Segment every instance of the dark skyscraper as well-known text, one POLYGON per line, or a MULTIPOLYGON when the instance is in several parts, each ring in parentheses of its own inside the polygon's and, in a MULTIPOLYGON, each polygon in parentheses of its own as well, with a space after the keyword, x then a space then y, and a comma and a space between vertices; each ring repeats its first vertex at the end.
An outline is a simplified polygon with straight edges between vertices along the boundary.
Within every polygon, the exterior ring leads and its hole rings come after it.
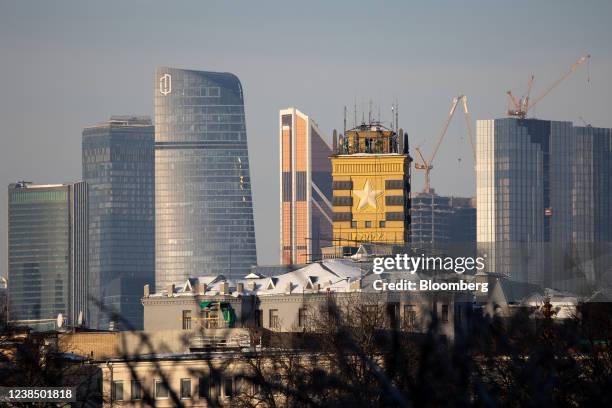
POLYGON ((256 264, 256 249, 242 85, 235 75, 228 73, 203 72, 163 67, 157 69, 154 84, 155 101, 156 233, 156 285, 159 290, 169 283, 179 282, 191 276, 220 273, 229 276, 245 276, 251 265, 256 264))
MULTIPOLYGON (((149 117, 113 116, 108 122, 84 129, 82 144, 83 177, 89 187, 89 212, 90 276, 92 301, 91 312, 92 327, 108 329, 110 322, 109 314, 100 310, 94 304, 99 300, 107 309, 119 312, 133 328, 143 328, 143 310, 140 302, 143 284, 154 284, 154 129, 149 117)), ((126 328, 119 322, 115 322, 115 327, 126 328)))
POLYGON ((87 315, 87 292, 88 288, 87 275, 87 186, 83 181, 71 184, 37 185, 25 181, 9 185, 8 191, 9 211, 8 248, 9 262, 9 320, 14 323, 27 325, 37 330, 53 330, 56 326, 57 316, 61 313, 68 325, 76 325, 81 311, 85 319, 87 315))

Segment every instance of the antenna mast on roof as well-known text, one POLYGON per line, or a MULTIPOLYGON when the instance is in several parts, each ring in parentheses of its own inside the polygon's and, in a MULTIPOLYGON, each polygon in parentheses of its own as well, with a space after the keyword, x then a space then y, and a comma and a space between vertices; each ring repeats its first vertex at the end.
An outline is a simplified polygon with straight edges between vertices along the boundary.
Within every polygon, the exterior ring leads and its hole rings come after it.
POLYGON ((395 106, 395 128, 396 134, 399 130, 399 107, 397 98, 396 97, 395 106))

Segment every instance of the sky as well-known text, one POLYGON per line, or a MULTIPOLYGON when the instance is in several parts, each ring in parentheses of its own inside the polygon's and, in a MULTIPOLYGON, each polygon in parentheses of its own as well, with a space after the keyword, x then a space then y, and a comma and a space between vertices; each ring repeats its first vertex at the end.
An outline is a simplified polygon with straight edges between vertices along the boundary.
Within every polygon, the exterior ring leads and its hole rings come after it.
MULTIPOLYGON (((153 76, 156 65, 235 73, 241 80, 244 90, 259 264, 275 264, 279 261, 278 142, 278 109, 294 106, 314 119, 330 140, 333 128, 342 129, 344 105, 367 113, 370 100, 383 121, 391 121, 391 104, 398 99, 400 124, 409 134, 412 148, 419 146, 428 157, 446 119, 453 95, 466 94, 473 119, 502 118, 507 107, 506 90, 524 94, 530 74, 536 75, 532 96, 536 96, 565 72, 582 54, 592 54, 589 66, 583 66, 539 103, 534 113, 537 118, 581 122, 581 118, 595 126, 611 127, 612 25, 612 2, 595 0, 587 3, 567 0, 541 1, 328 1, 151 1, 57 1, 0 0, 0 186, 22 179, 40 183, 76 181, 81 178, 81 129, 120 114, 153 114, 153 76)), ((463 117, 458 111, 434 162, 431 185, 440 193, 472 197, 475 193, 474 166, 463 117)), ((0 202, 0 275, 7 274, 7 193, 0 202)), ((423 172, 413 171, 414 192, 423 187, 423 172)))

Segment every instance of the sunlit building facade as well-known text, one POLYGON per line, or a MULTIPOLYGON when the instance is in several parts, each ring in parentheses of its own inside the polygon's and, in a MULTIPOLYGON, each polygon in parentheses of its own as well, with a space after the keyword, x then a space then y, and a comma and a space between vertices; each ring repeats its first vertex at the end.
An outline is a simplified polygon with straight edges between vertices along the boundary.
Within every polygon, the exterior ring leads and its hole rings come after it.
POLYGON ((347 131, 340 138, 337 151, 331 156, 333 184, 333 244, 338 247, 355 246, 365 242, 395 244, 404 244, 409 241, 411 217, 410 212, 410 167, 411 159, 407 152, 407 143, 400 141, 395 131, 386 128, 378 123, 360 125, 347 131))
POLYGON ((229 276, 244 276, 256 262, 256 249, 242 83, 234 74, 198 71, 161 67, 156 70, 154 85, 155 101, 155 205, 156 213, 155 236, 155 256, 156 286, 159 290, 170 283, 183 281, 189 276, 219 273, 229 276))
POLYGON ((314 121, 296 108, 282 109, 279 114, 280 140, 280 175, 281 205, 280 224, 281 264, 301 264, 320 259, 320 247, 331 245, 332 227, 331 186, 331 165, 329 159, 332 152, 314 121))

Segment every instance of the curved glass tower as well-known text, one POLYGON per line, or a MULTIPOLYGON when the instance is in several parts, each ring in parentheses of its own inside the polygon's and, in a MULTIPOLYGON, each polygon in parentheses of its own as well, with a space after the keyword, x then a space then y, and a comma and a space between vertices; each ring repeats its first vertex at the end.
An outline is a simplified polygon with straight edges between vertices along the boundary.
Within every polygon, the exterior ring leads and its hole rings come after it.
POLYGON ((242 86, 234 74, 196 71, 163 67, 157 69, 155 79, 155 158, 156 240, 156 286, 159 291, 168 284, 184 281, 187 277, 219 273, 228 276, 245 276, 250 266, 256 264, 256 249, 242 86))

